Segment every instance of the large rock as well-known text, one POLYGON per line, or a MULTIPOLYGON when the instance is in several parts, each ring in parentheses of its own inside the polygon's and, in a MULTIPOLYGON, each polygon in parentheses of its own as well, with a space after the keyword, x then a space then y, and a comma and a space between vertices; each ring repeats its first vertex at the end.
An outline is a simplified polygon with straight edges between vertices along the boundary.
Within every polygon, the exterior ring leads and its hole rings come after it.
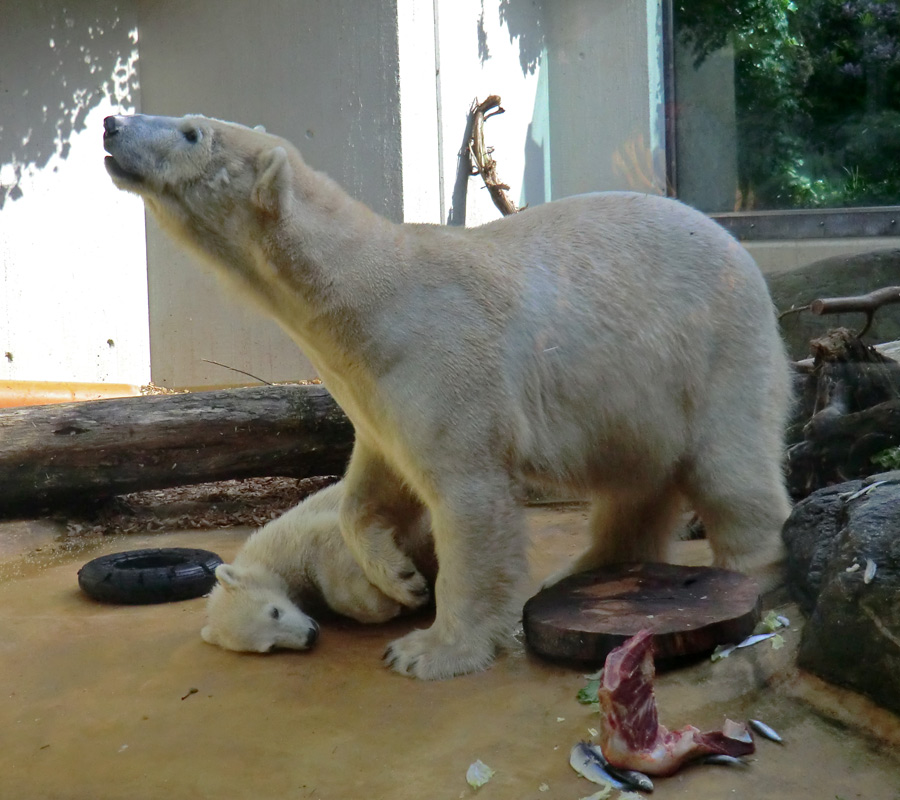
MULTIPOLYGON (((831 257, 791 270, 766 275, 775 306, 780 312, 807 305, 814 299, 865 294, 883 287, 900 285, 900 249, 886 249, 859 254, 831 257)), ((817 316, 808 311, 783 316, 780 322, 781 332, 792 358, 799 360, 809 355, 809 340, 822 336, 830 328, 845 327, 860 331, 865 323, 865 315, 861 313, 817 316)), ((900 305, 889 305, 879 310, 865 338, 870 344, 900 339, 900 305)))
POLYGON ((900 714, 900 472, 890 472, 817 490, 797 505, 785 526, 783 536, 788 549, 789 582, 796 599, 809 618, 804 630, 799 653, 800 666, 834 683, 862 692, 884 707, 900 714))

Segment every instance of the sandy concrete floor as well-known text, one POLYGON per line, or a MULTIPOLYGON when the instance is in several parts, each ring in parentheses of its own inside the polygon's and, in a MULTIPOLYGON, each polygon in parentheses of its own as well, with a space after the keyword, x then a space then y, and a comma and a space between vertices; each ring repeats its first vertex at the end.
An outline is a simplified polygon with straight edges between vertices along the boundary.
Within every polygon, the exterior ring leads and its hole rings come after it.
MULTIPOLYGON (((108 538, 80 549, 55 542, 44 523, 0 524, 0 723, 0 798, 98 800, 109 798, 319 798, 323 800, 452 798, 578 800, 597 789, 568 767, 568 749, 598 724, 597 713, 575 702, 584 671, 539 661, 519 647, 484 673, 436 683, 417 682, 391 673, 378 663, 386 643, 422 620, 370 627, 339 623, 327 624, 315 651, 257 656, 232 654, 201 641, 204 600, 145 607, 116 607, 97 604, 79 593, 75 574, 83 562, 103 553, 146 546, 193 546, 210 548, 229 560, 246 536, 247 529, 108 538), (478 758, 497 771, 491 782, 476 792, 465 784, 466 767, 478 758)), ((777 605, 793 621, 778 652, 766 644, 743 650, 716 664, 707 662, 659 676, 655 685, 663 724, 718 727, 725 714, 735 719, 761 718, 783 733, 785 746, 760 740, 756 760, 749 768, 695 767, 657 783, 655 798, 788 798, 900 800, 900 719, 857 697, 797 673, 793 666, 801 619, 795 606, 777 605)), ((531 508, 534 583, 579 550, 584 513, 581 509, 531 508)), ((689 543, 680 552, 687 563, 704 559, 703 543, 689 543)))

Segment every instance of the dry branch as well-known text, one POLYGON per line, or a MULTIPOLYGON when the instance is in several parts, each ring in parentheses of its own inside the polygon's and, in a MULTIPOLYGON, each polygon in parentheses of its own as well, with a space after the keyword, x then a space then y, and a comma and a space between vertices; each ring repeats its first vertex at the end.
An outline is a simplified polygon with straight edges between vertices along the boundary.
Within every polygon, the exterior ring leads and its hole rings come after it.
POLYGON ((808 307, 812 314, 819 315, 855 312, 865 313, 867 321, 859 336, 863 335, 871 325, 875 312, 884 305, 900 302, 900 287, 894 286, 879 289, 865 295, 831 298, 824 298, 813 300, 808 307))
POLYGON ((476 168, 476 174, 480 174, 496 207, 505 215, 517 213, 518 209, 515 204, 506 194, 510 187, 498 179, 496 162, 492 156, 493 148, 487 147, 484 138, 484 122, 491 116, 505 112, 500 105, 500 96, 492 95, 480 103, 474 102, 472 110, 472 123, 469 149, 476 168))
POLYGON ((0 410, 0 516, 41 508, 94 500, 129 492, 228 479, 267 476, 305 477, 343 473, 352 446, 354 429, 323 385, 291 385, 120 399, 0 410))

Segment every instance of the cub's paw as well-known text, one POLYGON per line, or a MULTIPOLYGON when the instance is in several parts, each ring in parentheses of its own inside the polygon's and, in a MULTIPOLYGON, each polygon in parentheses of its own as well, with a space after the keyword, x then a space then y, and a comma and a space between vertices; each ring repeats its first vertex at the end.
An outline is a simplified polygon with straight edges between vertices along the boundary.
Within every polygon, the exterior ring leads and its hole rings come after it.
POLYGON ((370 582, 382 592, 403 606, 412 609, 420 608, 429 602, 430 594, 428 582, 408 558, 391 563, 386 563, 379 561, 369 561, 365 569, 366 575, 370 582))
POLYGON ((488 644, 480 646, 464 642, 453 644, 446 643, 433 627, 426 630, 416 630, 391 643, 385 652, 384 659, 387 665, 401 674, 425 680, 437 680, 483 670, 490 666, 494 658, 495 648, 488 644))

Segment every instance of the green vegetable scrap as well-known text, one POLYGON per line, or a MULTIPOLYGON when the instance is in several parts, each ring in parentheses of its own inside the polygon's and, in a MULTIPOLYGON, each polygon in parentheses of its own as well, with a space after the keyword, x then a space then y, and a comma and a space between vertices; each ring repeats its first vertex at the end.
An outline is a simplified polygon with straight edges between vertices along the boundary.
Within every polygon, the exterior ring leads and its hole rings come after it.
POLYGON ((720 645, 717 645, 711 656, 711 661, 716 662, 721 660, 730 656, 735 649, 735 645, 720 645))
POLYGON ((598 692, 600 684, 600 679, 592 679, 582 688, 577 693, 576 698, 579 703, 587 705, 594 705, 598 703, 598 692))
POLYGON ((480 760, 477 760, 470 765, 467 771, 466 776, 467 783, 473 788, 478 789, 487 783, 496 772, 480 760))
POLYGON ((769 611, 767 615, 758 623, 753 632, 754 634, 773 633, 781 628, 785 627, 784 618, 779 615, 774 611, 769 611))
POLYGON ((611 784, 606 784, 606 786, 589 796, 581 798, 581 800, 606 800, 610 795, 613 788, 611 784))

